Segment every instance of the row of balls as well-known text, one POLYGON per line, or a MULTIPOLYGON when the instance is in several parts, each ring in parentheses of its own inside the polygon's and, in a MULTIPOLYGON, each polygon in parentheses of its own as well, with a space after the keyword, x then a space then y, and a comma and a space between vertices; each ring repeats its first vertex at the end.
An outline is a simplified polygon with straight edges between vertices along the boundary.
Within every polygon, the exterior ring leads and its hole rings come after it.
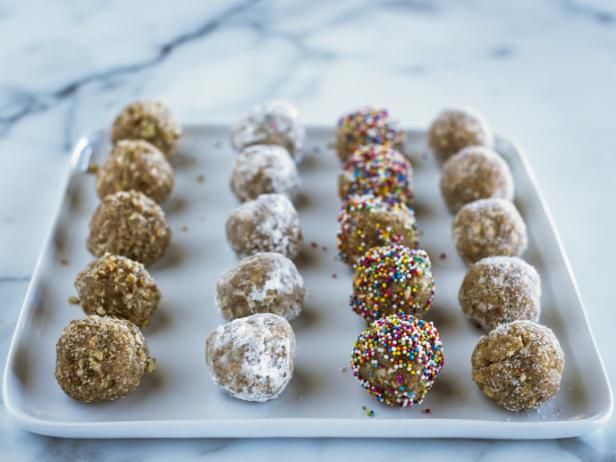
POLYGON ((513 203, 514 183, 508 164, 493 148, 494 140, 487 122, 477 112, 467 109, 452 109, 441 112, 428 131, 429 146, 442 164, 440 187, 443 198, 450 211, 456 214, 453 223, 453 239, 459 255, 470 266, 463 280, 458 295, 459 303, 466 316, 475 322, 488 333, 480 338, 471 356, 472 378, 485 395, 507 410, 520 411, 537 407, 554 397, 559 388, 564 366, 564 354, 556 337, 550 329, 537 323, 541 309, 541 284, 539 275, 535 268, 521 259, 528 242, 526 225, 513 203))
POLYGON ((162 257, 170 241, 171 232, 160 204, 167 199, 175 185, 175 175, 169 160, 175 152, 181 131, 168 109, 158 102, 136 102, 125 107, 115 119, 111 132, 112 148, 105 163, 97 170, 96 189, 101 201, 91 219, 87 247, 96 258, 79 273, 75 280, 79 303, 88 317, 71 321, 64 329, 57 343, 55 376, 62 390, 73 399, 85 403, 111 400, 127 395, 138 387, 144 374, 155 370, 155 361, 151 356, 141 329, 148 325, 151 317, 160 304, 161 293, 146 267, 162 257))
POLYGON ((293 376, 296 351, 295 335, 291 323, 302 311, 305 294, 304 281, 293 261, 302 247, 302 234, 298 214, 293 204, 300 186, 300 178, 296 164, 301 161, 304 131, 295 108, 285 101, 274 100, 254 107, 231 129, 231 144, 238 152, 231 174, 230 185, 232 192, 242 204, 231 213, 225 225, 227 239, 240 261, 220 276, 216 289, 216 304, 226 323, 219 326, 208 335, 206 341, 206 363, 214 383, 232 397, 247 401, 262 402, 277 398, 285 389, 293 376))
POLYGON ((438 330, 433 323, 420 319, 431 307, 435 291, 430 259, 426 251, 418 249, 418 235, 413 208, 412 165, 401 152, 404 146, 405 135, 384 109, 363 108, 340 118, 336 137, 337 153, 343 164, 338 179, 338 188, 343 204, 339 217, 339 232, 337 238, 340 259, 353 267, 353 291, 350 301, 352 309, 364 318, 369 325, 358 337, 353 347, 351 361, 353 374, 367 391, 380 402, 390 406, 406 407, 421 403, 427 395, 444 363, 444 351, 438 330))

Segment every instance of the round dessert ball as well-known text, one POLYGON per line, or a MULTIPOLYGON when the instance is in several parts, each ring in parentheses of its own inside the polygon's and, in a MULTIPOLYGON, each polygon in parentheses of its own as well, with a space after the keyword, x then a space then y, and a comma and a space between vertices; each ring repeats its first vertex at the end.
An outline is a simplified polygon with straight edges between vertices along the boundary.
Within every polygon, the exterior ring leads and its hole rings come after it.
POLYGON ((411 249, 402 245, 389 245, 381 247, 375 247, 367 251, 359 260, 355 266, 353 278, 353 294, 351 298, 351 306, 355 312, 365 318, 368 323, 385 316, 397 313, 405 313, 420 317, 430 309, 435 292, 429 256, 424 250, 411 249))
POLYGON ((443 162, 464 148, 475 145, 488 146, 493 146, 493 135, 487 123, 481 115, 471 109, 466 108, 464 109, 448 109, 441 111, 431 125, 428 132, 428 142, 431 149, 434 153, 439 161, 443 162))
POLYGON ((173 169, 163 154, 154 145, 142 140, 120 140, 114 146, 105 164, 98 170, 96 184, 98 194, 101 199, 107 195, 115 192, 133 190, 140 191, 159 203, 165 201, 173 189, 175 181, 173 169))
POLYGON ((125 139, 141 139, 153 144, 169 158, 175 153, 181 133, 181 129, 166 106, 159 102, 153 101, 138 101, 125 106, 113 122, 111 137, 113 143, 125 139))
POLYGON ((277 398, 285 389, 293 375, 296 350, 296 344, 294 332, 287 320, 280 316, 269 313, 259 313, 250 316, 237 319, 227 324, 221 325, 208 336, 206 342, 206 361, 212 378, 217 385, 232 397, 247 401, 262 402, 277 398))
POLYGON ((263 194, 253 200, 245 202, 233 211, 226 222, 226 231, 227 239, 235 253, 240 257, 250 256, 260 252, 276 252, 292 259, 296 257, 301 249, 303 239, 299 219, 299 215, 288 198, 280 194, 263 194))
POLYGON ((383 201, 371 194, 352 196, 346 200, 338 217, 339 227, 337 238, 337 244, 341 260, 351 266, 372 247, 383 246, 391 244, 400 244, 412 248, 417 246, 418 235, 413 211, 401 203, 383 201))
POLYGON ((299 115, 297 110, 291 103, 281 100, 273 100, 254 107, 240 119, 238 123, 233 127, 231 134, 231 144, 237 151, 249 146, 259 144, 283 146, 297 162, 302 158, 302 150, 306 131, 299 121, 299 115))
POLYGON ((510 201, 503 199, 482 199, 470 203, 461 208, 455 217, 453 223, 453 240, 459 254, 467 263, 472 263, 489 256, 520 256, 527 248, 527 233, 524 221, 514 205, 510 201))
POLYGON ((106 196, 99 205, 92 216, 89 227, 89 236, 87 240, 87 246, 91 253, 98 257, 108 252, 114 254, 124 256, 147 265, 154 263, 162 257, 171 239, 171 231, 166 221, 164 213, 158 204, 142 193, 135 191, 120 191, 106 196))
POLYGON ((440 184, 441 192, 446 203, 451 212, 455 213, 464 205, 479 199, 490 198, 499 198, 513 200, 514 192, 514 183, 509 167, 502 157, 490 148, 479 146, 471 146, 464 149, 447 160, 443 166, 440 184))
POLYGON ((405 139, 405 134, 403 130, 399 129, 397 123, 391 119, 387 110, 379 108, 367 107, 359 109, 341 117, 338 122, 336 137, 336 148, 339 158, 344 161, 359 147, 365 145, 388 145, 397 150, 403 150, 405 139))
POLYGON ((343 200, 352 195, 358 195, 370 193, 382 199, 410 204, 413 198, 412 179, 412 167, 409 161, 398 151, 386 145, 368 145, 360 147, 344 162, 342 172, 339 176, 338 184, 339 194, 343 200))
POLYGON ((218 281, 216 300, 219 309, 225 320, 229 321, 258 313, 271 313, 281 316, 290 321, 299 315, 303 307, 305 292, 303 279, 293 262, 281 254, 269 252, 263 252, 241 260, 238 265, 222 274, 218 281))
POLYGON ((256 199, 260 194, 273 193, 282 194, 293 200, 299 190, 300 178, 296 165, 284 147, 273 145, 254 145, 243 149, 238 155, 232 172, 230 184, 233 192, 238 199, 243 202, 249 200, 256 199))
POLYGON ((64 329, 56 345, 56 358, 55 377, 62 390, 73 399, 85 403, 113 400, 131 393, 138 387, 144 374, 155 370, 155 361, 149 357, 149 352, 143 336, 137 326, 126 320, 109 317, 94 316, 72 321, 64 329))
POLYGON ((472 379, 485 395, 507 410, 515 412, 535 408, 554 397, 559 388, 565 361, 564 354, 557 338, 549 328, 530 321, 520 320, 502 324, 487 334, 481 337, 472 354, 472 379))
POLYGON ((471 266, 465 276, 459 291, 459 303, 466 316, 479 324, 486 331, 491 330, 500 324, 518 320, 538 321, 540 314, 541 283, 539 275, 534 267, 517 257, 496 256, 484 258, 471 266))
POLYGON ((76 277, 75 284, 78 293, 81 306, 85 313, 89 315, 93 314, 113 316, 125 319, 142 328, 148 326, 151 315, 158 307, 160 302, 161 294, 154 280, 142 264, 122 256, 107 253, 86 266, 76 277))
POLYGON ((408 407, 422 402, 431 388, 444 363, 443 348, 439 333, 432 322, 421 320, 411 315, 399 313, 378 319, 362 332, 354 344, 351 363, 353 374, 367 391, 379 401, 394 407, 408 407))

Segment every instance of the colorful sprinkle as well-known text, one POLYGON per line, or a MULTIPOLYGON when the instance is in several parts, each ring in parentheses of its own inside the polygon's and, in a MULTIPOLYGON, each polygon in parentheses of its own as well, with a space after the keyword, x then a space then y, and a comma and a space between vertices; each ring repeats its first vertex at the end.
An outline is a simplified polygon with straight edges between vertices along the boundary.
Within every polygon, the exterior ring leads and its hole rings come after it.
POLYGON ((343 199, 353 195, 371 193, 384 200, 411 204, 413 197, 411 180, 412 176, 412 167, 409 161, 396 150, 388 146, 376 145, 360 146, 344 163, 342 172, 339 178, 339 194, 343 199))
POLYGON ((366 194, 358 196, 351 196, 346 200, 338 217, 340 225, 337 240, 340 260, 348 264, 354 264, 369 248, 391 244, 402 244, 413 248, 417 246, 417 230, 415 224, 414 212, 403 204, 395 202, 387 202, 380 199, 371 194, 366 194))
POLYGON ((401 149, 405 141, 405 133, 397 128, 397 126, 391 119, 387 110, 378 108, 372 108, 368 107, 357 110, 342 117, 338 120, 338 127, 336 145, 339 157, 344 160, 356 150, 359 146, 366 145, 390 145, 397 149, 401 149))
POLYGON ((422 320, 410 315, 400 313, 378 319, 362 332, 354 344, 351 361, 351 367, 354 375, 368 392, 379 401, 391 406, 406 407, 421 403, 431 388, 444 363, 443 347, 438 331, 431 322, 422 320))
POLYGON ((374 417, 375 413, 375 411, 371 409, 370 410, 366 405, 362 406, 362 409, 365 415, 369 417, 374 417))
POLYGON ((353 279, 353 292, 350 303, 353 310, 370 322, 387 315, 400 312, 420 316, 430 309, 435 292, 435 288, 431 270, 431 264, 428 254, 423 250, 410 249, 402 244, 371 248, 356 264, 353 279))

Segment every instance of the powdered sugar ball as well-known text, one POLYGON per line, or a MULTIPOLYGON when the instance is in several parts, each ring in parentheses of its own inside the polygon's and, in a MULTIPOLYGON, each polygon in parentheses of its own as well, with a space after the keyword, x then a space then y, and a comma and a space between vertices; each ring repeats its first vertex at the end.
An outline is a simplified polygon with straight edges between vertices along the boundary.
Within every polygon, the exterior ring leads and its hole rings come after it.
POLYGON ((231 396, 247 401, 264 402, 278 397, 285 389, 293 375, 296 349, 295 335, 289 323, 282 317, 269 313, 261 313, 235 320, 230 323, 220 326, 206 337, 206 361, 212 378, 217 385, 231 396))
POLYGON ((524 221, 514 205, 510 201, 503 199, 482 199, 470 203, 461 208, 455 217, 453 223, 453 240, 459 255, 468 263, 472 263, 486 257, 499 255, 510 256, 520 256, 527 248, 527 233, 524 221))
POLYGON ((501 198, 513 201, 514 191, 514 183, 509 167, 502 157, 490 148, 479 146, 471 146, 464 149, 447 160, 443 166, 440 184, 441 191, 448 208, 455 213, 464 205, 473 201, 486 198, 501 198))
POLYGON ((491 330, 500 324, 517 320, 525 320, 538 321, 540 314, 541 283, 539 275, 534 267, 517 257, 497 256, 484 258, 471 266, 465 276, 459 291, 459 303, 466 316, 479 323, 484 330, 491 330))
POLYGON ((489 146, 493 146, 493 135, 487 123, 481 115, 472 109, 466 108, 461 109, 447 109, 440 112, 431 125, 428 132, 428 142, 431 149, 434 153, 439 161, 443 162, 463 148, 476 145, 489 146))
POLYGON ((285 147, 296 161, 300 160, 306 131, 299 121, 299 115, 297 110, 291 103, 281 100, 273 100, 254 107, 240 119, 238 123, 233 127, 231 134, 231 143, 236 150, 240 150, 248 146, 258 144, 273 144, 285 147))
POLYGON ((261 194, 270 193, 284 194, 292 200, 298 192, 300 179, 296 165, 284 147, 273 145, 254 145, 244 149, 239 153, 232 172, 230 184, 233 192, 240 201, 244 201, 254 199, 261 194))
POLYGON ((293 262, 281 254, 269 252, 263 252, 241 260, 238 265, 222 274, 218 280, 216 300, 219 309, 223 317, 228 321, 258 313, 271 313, 279 315, 288 320, 292 320, 300 314, 303 305, 305 292, 303 279, 293 262))
POLYGON ((303 239, 298 214, 293 205, 287 197, 280 194, 262 194, 254 200, 245 202, 233 211, 226 222, 226 233, 228 241, 237 255, 241 257, 249 256, 259 252, 275 252, 280 253, 290 258, 296 257, 301 249, 303 239))
POLYGON ((549 328, 530 321, 516 321, 506 324, 502 324, 480 339, 472 354, 472 378, 483 394, 507 410, 515 412, 535 408, 553 398, 559 389, 565 362, 564 354, 557 338, 549 328))

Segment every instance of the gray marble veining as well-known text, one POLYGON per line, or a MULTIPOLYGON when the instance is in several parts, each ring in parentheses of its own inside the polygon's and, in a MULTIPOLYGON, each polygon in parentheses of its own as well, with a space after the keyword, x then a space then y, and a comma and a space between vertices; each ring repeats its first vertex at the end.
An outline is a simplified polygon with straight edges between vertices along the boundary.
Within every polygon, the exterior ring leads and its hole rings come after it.
MULTIPOLYGON (((405 125, 426 125, 442 106, 471 104, 486 114, 497 131, 518 140, 528 151, 567 248, 597 339, 613 384, 616 378, 616 358, 610 326, 614 325, 612 264, 616 257, 613 241, 615 186, 612 176, 616 167, 613 106, 616 96, 616 3, 610 0, 494 1, 417 0, 359 1, 229 1, 156 3, 89 0, 56 5, 49 2, 31 0, 19 2, 0 2, 0 197, 0 300, 4 315, 0 319, 0 366, 4 366, 5 353, 33 266, 56 203, 71 144, 84 130, 105 125, 123 104, 138 97, 162 98, 185 122, 230 121, 250 105, 278 95, 297 103, 306 122, 332 123, 341 112, 369 102, 389 107, 405 125)), ((422 457, 467 460, 520 460, 531 456, 545 460, 616 460, 616 419, 612 419, 604 430, 578 439, 542 442, 321 440, 72 441, 40 437, 18 430, 0 408, 0 459, 17 461, 90 460, 220 460, 294 458, 334 460, 343 457, 372 457, 385 460, 422 457)))

